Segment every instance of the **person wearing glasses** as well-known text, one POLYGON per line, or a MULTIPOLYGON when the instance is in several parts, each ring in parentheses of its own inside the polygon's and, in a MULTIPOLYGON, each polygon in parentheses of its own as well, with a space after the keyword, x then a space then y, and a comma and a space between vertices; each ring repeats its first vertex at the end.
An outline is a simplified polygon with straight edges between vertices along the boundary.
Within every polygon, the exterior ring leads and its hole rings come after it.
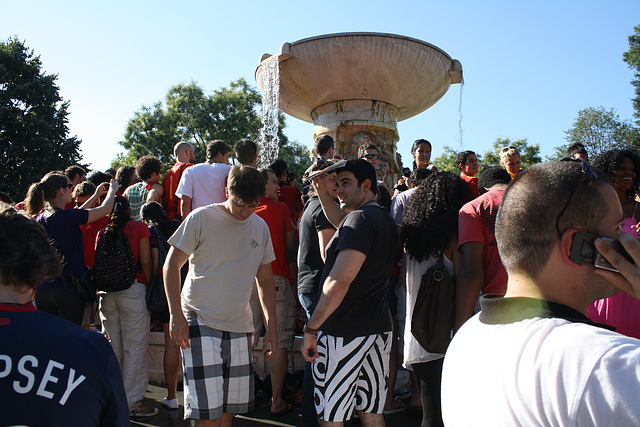
POLYGON ((442 385, 442 409, 445 425, 487 425, 630 426, 640 425, 640 341, 620 334, 589 320, 587 313, 589 305, 596 300, 609 297, 623 289, 638 299, 640 295, 640 244, 620 229, 624 216, 616 192, 602 172, 597 172, 581 160, 550 162, 535 165, 522 172, 506 192, 496 219, 495 232, 499 253, 509 275, 506 295, 484 295, 481 299, 482 310, 459 329, 450 344, 444 362, 442 385), (576 237, 580 231, 616 240, 632 255, 636 266, 627 261, 604 238, 595 239, 595 246, 621 275, 576 262, 571 258, 572 248, 576 243, 583 252, 582 240, 576 237))
POLYGON ((509 173, 513 180, 517 174, 521 172, 521 157, 519 151, 517 147, 511 146, 506 146, 501 149, 500 158, 501 158, 500 163, 502 167, 506 169, 509 173))
MULTIPOLYGON (((53 244, 68 267, 62 274, 42 284, 36 292, 35 302, 38 309, 81 325, 84 317, 84 308, 77 294, 71 278, 71 273, 78 278, 86 271, 84 252, 83 235, 80 226, 101 219, 111 211, 119 185, 117 181, 111 180, 104 200, 99 207, 92 208, 64 209, 64 207, 72 202, 72 189, 73 185, 66 175, 58 172, 50 172, 43 177, 40 182, 32 184, 28 191, 26 201, 27 213, 36 218, 44 227, 53 244), (43 211, 47 201, 49 208, 43 211)), ((91 198, 85 204, 89 207, 104 194, 105 186, 99 186, 91 198)))

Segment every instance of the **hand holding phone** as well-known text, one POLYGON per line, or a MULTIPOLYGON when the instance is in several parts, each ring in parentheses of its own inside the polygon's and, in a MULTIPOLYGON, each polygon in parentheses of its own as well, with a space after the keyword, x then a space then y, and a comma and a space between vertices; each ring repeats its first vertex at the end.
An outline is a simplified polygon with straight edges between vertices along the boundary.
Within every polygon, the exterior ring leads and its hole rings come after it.
POLYGON ((640 242, 628 233, 622 233, 617 240, 622 246, 627 254, 633 259, 632 263, 614 248, 610 239, 598 238, 595 241, 595 248, 619 273, 615 273, 607 270, 599 269, 594 270, 597 274, 602 276, 613 285, 635 298, 640 300, 640 242))

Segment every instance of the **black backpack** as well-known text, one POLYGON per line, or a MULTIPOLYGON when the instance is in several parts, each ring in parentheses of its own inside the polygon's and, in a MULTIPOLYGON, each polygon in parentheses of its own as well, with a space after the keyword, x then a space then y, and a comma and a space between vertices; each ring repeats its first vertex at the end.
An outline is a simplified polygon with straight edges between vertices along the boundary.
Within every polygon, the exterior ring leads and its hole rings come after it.
POLYGON ((99 291, 112 292, 124 290, 130 288, 136 279, 137 271, 137 264, 133 255, 132 250, 127 237, 122 229, 107 227, 99 239, 96 246, 95 259, 93 267, 93 276, 96 287, 99 291))

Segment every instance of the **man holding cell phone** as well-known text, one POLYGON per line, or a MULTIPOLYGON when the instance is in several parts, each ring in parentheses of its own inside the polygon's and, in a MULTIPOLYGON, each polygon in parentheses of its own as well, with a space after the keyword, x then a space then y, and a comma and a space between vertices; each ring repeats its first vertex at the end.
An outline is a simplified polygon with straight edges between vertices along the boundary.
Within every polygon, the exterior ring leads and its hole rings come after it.
POLYGON ((540 163, 519 174, 509 187, 500 206, 495 229, 499 252, 509 277, 506 296, 486 295, 481 298, 482 311, 463 325, 454 338, 445 357, 442 384, 442 417, 447 425, 640 425, 640 340, 621 335, 602 325, 591 322, 586 316, 588 307, 593 301, 614 295, 621 289, 637 298, 640 294, 640 244, 619 230, 623 215, 616 193, 601 172, 593 170, 585 161, 577 161, 540 163), (596 248, 620 274, 571 259, 572 248, 585 246, 584 236, 575 238, 581 232, 620 241, 635 262, 631 263, 612 248, 612 242, 599 238, 593 241, 596 248))

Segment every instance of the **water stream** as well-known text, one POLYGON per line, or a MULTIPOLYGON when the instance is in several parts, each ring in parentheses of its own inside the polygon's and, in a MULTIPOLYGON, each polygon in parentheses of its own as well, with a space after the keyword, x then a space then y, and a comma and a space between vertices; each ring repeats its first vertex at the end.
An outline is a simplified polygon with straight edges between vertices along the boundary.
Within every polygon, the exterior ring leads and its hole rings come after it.
POLYGON ((263 126, 260 130, 258 142, 258 154, 257 167, 266 167, 278 158, 279 150, 278 123, 279 105, 279 62, 276 54, 263 62, 261 66, 262 72, 263 84, 262 107, 261 118, 263 126))
POLYGON ((459 103, 459 109, 458 134, 459 132, 458 138, 459 146, 462 147, 463 145, 463 132, 462 123, 463 117, 462 106, 463 94, 464 80, 462 80, 460 84, 459 103))

